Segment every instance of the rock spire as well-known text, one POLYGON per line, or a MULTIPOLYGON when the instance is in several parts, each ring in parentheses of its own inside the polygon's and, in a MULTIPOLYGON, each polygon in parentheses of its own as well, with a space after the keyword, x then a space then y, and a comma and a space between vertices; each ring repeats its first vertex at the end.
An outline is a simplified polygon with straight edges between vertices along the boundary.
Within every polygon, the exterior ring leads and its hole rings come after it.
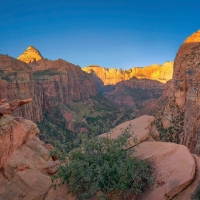
POLYGON ((44 59, 43 58, 39 51, 33 46, 29 46, 17 59, 29 64, 30 63, 40 60, 44 59))

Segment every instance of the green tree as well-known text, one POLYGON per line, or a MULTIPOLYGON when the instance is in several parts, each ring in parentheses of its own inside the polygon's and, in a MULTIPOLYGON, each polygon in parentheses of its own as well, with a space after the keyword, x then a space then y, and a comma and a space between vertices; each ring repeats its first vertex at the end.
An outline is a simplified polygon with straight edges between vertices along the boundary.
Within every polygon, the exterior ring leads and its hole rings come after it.
POLYGON ((86 136, 82 136, 82 145, 68 154, 67 160, 65 160, 65 165, 61 165, 56 177, 62 180, 67 183, 69 189, 79 200, 92 199, 112 199, 113 194, 118 194, 125 199, 127 197, 130 195, 136 195, 141 194, 144 189, 152 184, 153 182, 150 172, 151 166, 146 161, 137 159, 132 156, 133 150, 134 149, 128 148, 128 139, 130 138, 130 134, 125 130, 117 139, 109 139, 109 137, 101 137, 93 136, 91 139, 86 136))

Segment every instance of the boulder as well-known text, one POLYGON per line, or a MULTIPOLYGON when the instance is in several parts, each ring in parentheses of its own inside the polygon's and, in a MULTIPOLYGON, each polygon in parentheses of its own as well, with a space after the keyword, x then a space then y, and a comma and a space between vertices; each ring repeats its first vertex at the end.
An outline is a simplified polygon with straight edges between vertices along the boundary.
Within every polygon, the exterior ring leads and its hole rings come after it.
POLYGON ((140 200, 162 200, 171 199, 177 194, 190 185, 194 178, 196 165, 193 157, 185 146, 172 143, 158 142, 144 142, 133 148, 135 151, 132 155, 140 159, 145 159, 152 164, 153 168, 153 172, 152 177, 153 175, 155 181, 154 185, 151 189, 147 189, 139 199, 140 200))
POLYGON ((194 181, 186 188, 173 198, 173 200, 190 200, 192 196, 192 195, 195 191, 199 184, 200 180, 200 158, 195 155, 192 156, 194 157, 196 164, 196 168, 194 181))
POLYGON ((128 147, 132 147, 135 146, 135 145, 147 140, 151 140, 156 141, 154 140, 159 140, 159 134, 153 122, 154 122, 155 118, 152 116, 151 116, 144 115, 140 117, 130 121, 125 122, 117 126, 113 129, 110 132, 101 134, 100 137, 106 137, 108 136, 110 138, 115 139, 121 134, 125 131, 128 131, 131 135, 130 142, 130 146, 128 147), (133 139, 136 138, 136 141, 133 139))

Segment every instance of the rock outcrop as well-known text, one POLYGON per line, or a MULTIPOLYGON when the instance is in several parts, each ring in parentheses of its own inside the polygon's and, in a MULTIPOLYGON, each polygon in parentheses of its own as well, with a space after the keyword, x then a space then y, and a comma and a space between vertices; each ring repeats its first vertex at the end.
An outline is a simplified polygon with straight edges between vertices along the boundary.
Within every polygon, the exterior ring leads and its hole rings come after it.
POLYGON ((147 191, 141 195, 140 200, 156 200, 154 199, 164 200, 171 199, 189 185, 190 185, 194 178, 195 174, 196 164, 193 157, 185 146, 172 143, 158 142, 144 142, 139 145, 140 146, 133 148, 137 151, 133 153, 133 156, 137 157, 141 159, 145 159, 152 163, 154 169, 153 176, 155 182, 153 188, 147 191))
MULTIPOLYGON (((3 114, 0 118, 0 178, 1 182, 0 187, 0 199, 18 200, 22 199, 27 200, 39 199, 43 199, 50 188, 52 184, 51 178, 48 174, 51 167, 57 165, 56 170, 54 170, 54 174, 57 171, 59 163, 53 160, 49 155, 49 150, 45 148, 44 143, 38 138, 39 130, 36 124, 31 121, 27 120, 23 118, 15 118, 7 114, 3 114)), ((2 103, 1 107, 3 106, 8 103, 2 103)))
POLYGON ((121 124, 117 126, 113 129, 107 133, 104 133, 99 136, 102 137, 108 137, 112 139, 116 139, 118 136, 124 132, 127 132, 131 134, 130 140, 130 144, 129 148, 141 143, 145 141, 159 141, 159 134, 154 124, 155 117, 151 116, 144 115, 140 117, 133 120, 128 121, 121 124), (136 138, 135 142, 134 143, 134 138, 136 138))
POLYGON ((88 73, 92 73, 93 75, 96 79, 100 79, 103 83, 105 85, 112 85, 122 81, 128 80, 132 78, 133 77, 135 77, 139 79, 145 79, 156 80, 160 82, 165 83, 172 78, 173 68, 173 62, 167 62, 162 65, 155 64, 151 66, 149 66, 142 68, 134 68, 127 70, 123 70, 121 69, 117 70, 114 68, 109 68, 109 69, 98 66, 90 66, 82 68, 82 70, 86 71, 88 73))
POLYGON ((17 59, 22 61, 28 64, 38 61, 43 59, 42 55, 40 53, 35 47, 31 46, 29 46, 17 59))
POLYGON ((16 109, 21 106, 31 102, 32 101, 31 97, 30 99, 21 100, 17 99, 18 100, 13 100, 12 102, 6 103, 6 99, 2 99, 0 102, 0 116, 2 116, 6 114, 10 114, 9 115, 16 109))
POLYGON ((191 199, 192 196, 199 185, 200 179, 200 158, 198 156, 194 155, 193 155, 196 165, 196 169, 195 174, 194 181, 187 187, 177 195, 172 199, 174 200, 187 200, 191 199))

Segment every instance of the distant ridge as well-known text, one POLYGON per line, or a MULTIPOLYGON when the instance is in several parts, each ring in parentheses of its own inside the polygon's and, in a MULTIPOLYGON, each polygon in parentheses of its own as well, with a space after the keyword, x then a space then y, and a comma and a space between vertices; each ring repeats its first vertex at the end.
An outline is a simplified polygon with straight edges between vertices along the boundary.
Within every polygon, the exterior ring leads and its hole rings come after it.
POLYGON ((118 70, 114 68, 109 68, 109 69, 95 65, 96 66, 90 66, 82 68, 82 70, 88 73, 94 73, 97 77, 103 81, 104 85, 113 85, 119 82, 131 79, 133 77, 135 77, 139 79, 143 79, 156 80, 160 82, 165 83, 169 80, 172 79, 173 69, 173 62, 167 61, 169 62, 166 62, 162 65, 154 64, 151 66, 147 66, 143 68, 139 67, 137 67, 127 70, 118 69, 118 70))

